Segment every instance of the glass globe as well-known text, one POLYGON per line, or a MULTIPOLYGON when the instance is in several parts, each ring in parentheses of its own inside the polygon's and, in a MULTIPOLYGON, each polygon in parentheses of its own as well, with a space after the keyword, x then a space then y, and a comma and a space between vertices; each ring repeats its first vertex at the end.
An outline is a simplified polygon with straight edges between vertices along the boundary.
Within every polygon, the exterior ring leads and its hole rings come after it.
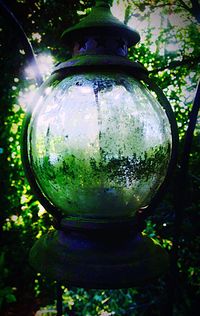
POLYGON ((106 73, 86 73, 82 74, 71 75, 59 80, 53 77, 48 84, 44 86, 33 111, 28 130, 28 159, 38 185, 43 194, 57 209, 61 210, 64 217, 102 220, 132 217, 138 209, 147 205, 158 190, 166 175, 167 170, 171 155, 172 140, 170 124, 164 110, 156 99, 146 87, 129 75, 106 73))

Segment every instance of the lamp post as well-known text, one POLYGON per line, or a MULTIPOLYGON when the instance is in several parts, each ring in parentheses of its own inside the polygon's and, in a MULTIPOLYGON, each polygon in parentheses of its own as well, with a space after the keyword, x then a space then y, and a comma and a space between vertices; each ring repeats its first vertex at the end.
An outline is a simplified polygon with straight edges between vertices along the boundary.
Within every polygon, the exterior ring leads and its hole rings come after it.
POLYGON ((55 217, 55 229, 37 241, 30 252, 30 261, 33 267, 50 277, 64 284, 90 288, 120 288, 144 284, 158 277, 168 269, 168 256, 163 249, 141 233, 143 225, 140 220, 151 206, 155 204, 163 190, 175 162, 177 137, 176 124, 171 107, 160 89, 149 79, 147 70, 137 62, 130 61, 127 57, 128 48, 140 40, 139 34, 122 23, 112 16, 108 1, 98 1, 89 16, 84 19, 80 23, 64 32, 63 36, 67 45, 71 46, 72 58, 58 65, 49 79, 41 86, 33 102, 35 106, 29 108, 24 124, 22 154, 25 170, 31 186, 42 205, 55 217))

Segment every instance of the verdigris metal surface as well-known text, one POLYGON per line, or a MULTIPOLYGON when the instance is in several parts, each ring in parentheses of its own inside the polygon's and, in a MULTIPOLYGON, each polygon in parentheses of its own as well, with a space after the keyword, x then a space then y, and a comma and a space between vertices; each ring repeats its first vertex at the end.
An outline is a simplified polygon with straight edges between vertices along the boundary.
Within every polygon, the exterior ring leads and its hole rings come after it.
POLYGON ((128 47, 136 44, 140 39, 139 33, 126 25, 113 16, 110 10, 110 5, 104 1, 97 1, 95 7, 93 7, 91 12, 88 16, 84 18, 77 24, 68 29, 63 33, 63 37, 68 44, 73 43, 77 40, 82 39, 89 36, 94 35, 97 37, 101 36, 105 37, 118 37, 119 39, 123 39, 128 47))
POLYGON ((51 278, 69 286, 74 286, 90 288, 124 288, 145 285, 162 275, 168 268, 169 263, 167 254, 162 248, 147 237, 140 234, 135 236, 129 235, 120 235, 120 231, 117 235, 74 232, 51 231, 37 241, 31 250, 30 255, 30 261, 32 266, 38 271, 51 278))

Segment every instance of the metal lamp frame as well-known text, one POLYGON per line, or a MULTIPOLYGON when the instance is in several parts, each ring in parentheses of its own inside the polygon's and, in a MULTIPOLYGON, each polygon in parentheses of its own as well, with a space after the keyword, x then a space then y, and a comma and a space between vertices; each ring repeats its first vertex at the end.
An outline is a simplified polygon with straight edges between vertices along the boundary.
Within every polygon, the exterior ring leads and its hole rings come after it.
POLYGON ((96 220, 89 221, 84 219, 67 217, 62 217, 62 212, 53 206, 41 192, 34 175, 34 173, 29 162, 27 142, 28 128, 32 114, 28 114, 25 120, 23 136, 23 148, 22 155, 27 177, 36 195, 43 206, 52 214, 55 219, 54 226, 57 230, 46 235, 36 242, 30 253, 30 261, 33 266, 50 277, 54 278, 63 284, 88 288, 121 288, 140 285, 150 282, 161 275, 168 269, 169 263, 167 253, 159 246, 154 244, 152 240, 141 234, 141 232, 145 226, 145 219, 149 214, 150 210, 156 206, 167 187, 167 183, 171 176, 176 162, 178 136, 176 123, 171 106, 164 95, 162 91, 153 81, 148 78, 148 72, 141 64, 124 59, 118 56, 103 58, 100 56, 92 58, 93 57, 85 55, 76 57, 58 66, 54 71, 52 75, 57 79, 61 80, 70 75, 89 73, 109 73, 128 74, 145 85, 156 94, 158 100, 165 111, 171 127, 172 143, 172 150, 166 178, 149 206, 143 210, 139 210, 134 217, 125 219, 94 221, 96 220), (56 262, 52 258, 57 258, 56 262))

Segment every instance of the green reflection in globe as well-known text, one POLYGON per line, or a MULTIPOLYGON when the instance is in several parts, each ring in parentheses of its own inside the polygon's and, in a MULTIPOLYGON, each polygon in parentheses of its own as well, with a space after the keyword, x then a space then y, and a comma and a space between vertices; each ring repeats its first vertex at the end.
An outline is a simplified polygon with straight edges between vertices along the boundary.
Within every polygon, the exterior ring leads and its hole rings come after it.
POLYGON ((28 129, 28 159, 38 185, 43 194, 54 206, 60 210, 65 218, 70 217, 86 219, 99 219, 128 218, 134 216, 138 209, 147 205, 158 190, 165 177, 171 156, 172 139, 170 124, 164 109, 146 87, 132 77, 124 74, 100 73, 90 73, 67 76, 63 79, 50 81, 48 86, 44 86, 33 112, 28 129))

